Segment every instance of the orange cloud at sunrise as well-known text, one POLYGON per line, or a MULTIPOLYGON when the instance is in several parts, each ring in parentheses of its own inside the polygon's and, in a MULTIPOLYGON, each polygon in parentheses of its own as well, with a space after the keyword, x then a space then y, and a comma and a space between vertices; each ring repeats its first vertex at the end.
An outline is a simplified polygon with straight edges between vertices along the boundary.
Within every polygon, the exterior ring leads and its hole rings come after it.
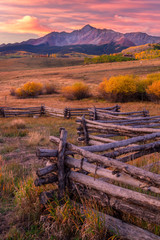
POLYGON ((23 18, 14 20, 11 20, 5 23, 0 22, 0 31, 5 32, 13 33, 11 32, 18 33, 35 33, 39 35, 43 35, 49 33, 51 30, 52 29, 46 26, 41 25, 39 21, 36 17, 30 16, 24 16, 23 18))
POLYGON ((24 34, 26 39, 31 37, 35 38, 46 34, 52 31, 66 31, 70 32, 76 29, 79 29, 88 24, 98 28, 108 28, 122 33, 138 31, 145 32, 152 35, 160 36, 160 0, 89 0, 91 1, 83 0, 76 0, 72 1, 68 0, 16 0, 0 0, 0 43, 6 42, 22 41, 24 34))

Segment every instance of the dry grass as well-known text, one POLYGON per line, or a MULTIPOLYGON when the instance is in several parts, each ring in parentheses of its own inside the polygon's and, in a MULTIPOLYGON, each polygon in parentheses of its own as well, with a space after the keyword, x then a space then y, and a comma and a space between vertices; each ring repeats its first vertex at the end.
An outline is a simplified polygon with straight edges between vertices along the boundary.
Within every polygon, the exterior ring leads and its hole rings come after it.
MULTIPOLYGON (((16 194, 16 204, 11 208, 15 216, 18 212, 18 218, 26 221, 25 229, 23 233, 18 229, 24 229, 21 224, 20 220, 18 220, 8 233, 8 239, 47 239, 38 235, 40 231, 39 226, 33 230, 35 224, 38 220, 41 209, 39 205, 38 196, 40 189, 34 188, 33 179, 34 174, 32 174, 30 167, 36 164, 40 164, 35 155, 35 149, 38 145, 49 148, 54 148, 53 144, 49 143, 49 135, 59 136, 59 127, 65 127, 68 132, 68 141, 77 144, 76 124, 74 119, 67 120, 56 118, 43 117, 35 119, 30 117, 21 119, 0 119, 0 149, 2 153, 0 157, 0 193, 3 198, 0 198, 1 212, 5 211, 4 217, 10 210, 3 209, 3 200, 8 205, 10 201, 15 199, 14 197, 16 194), (15 149, 15 158, 11 155, 15 149), (18 222, 20 228, 16 228, 18 222), (16 146, 17 149, 11 148, 16 146), (33 223, 32 227, 29 225, 33 223)), ((98 107, 104 107, 113 106, 114 103, 110 103, 92 98, 87 100, 75 101, 66 100, 60 95, 56 94, 45 96, 43 95, 36 99, 15 99, 15 97, 9 95, 11 87, 16 88, 20 85, 30 81, 41 82, 44 84, 51 81, 57 85, 59 89, 63 86, 71 85, 78 81, 82 81, 90 85, 93 91, 101 81, 105 77, 109 78, 116 75, 136 74, 142 77, 149 73, 160 71, 160 59, 151 60, 151 61, 119 63, 109 63, 84 66, 85 65, 54 68, 47 67, 47 63, 42 65, 42 59, 33 59, 34 65, 31 58, 21 59, 13 59, 3 60, 0 65, 1 81, 0 97, 1 105, 25 107, 26 106, 38 106, 42 104, 49 106, 63 108, 67 106, 72 107, 93 107, 94 105, 98 107), (39 71, 42 66, 44 71, 39 71), (7 66, 11 66, 8 71, 7 66)), ((53 210, 56 215, 53 222, 48 227, 52 226, 51 230, 56 229, 57 233, 61 234, 65 233, 69 235, 73 233, 78 234, 82 237, 74 239, 101 239, 104 235, 103 223, 99 221, 99 217, 90 212, 86 213, 88 217, 84 220, 78 213, 78 209, 67 202, 63 207, 55 206, 53 210), (64 228, 60 229, 61 223, 64 228)), ((160 115, 159 103, 143 102, 119 103, 121 106, 121 111, 137 111, 145 109, 149 110, 151 115, 160 115)), ((149 164, 158 160, 159 156, 158 154, 155 156, 145 157, 144 161, 137 160, 130 164, 142 167, 146 162, 149 164)), ((159 172, 156 167, 153 171, 159 172)), ((0 238, 5 239, 0 233, 0 238)), ((116 239, 115 234, 112 239, 116 239)))
POLYGON ((39 199, 40 191, 41 193, 43 188, 39 188, 35 187, 34 182, 34 177, 29 176, 27 179, 23 180, 20 181, 17 188, 16 187, 15 196, 16 205, 17 215, 18 213, 17 217, 22 221, 27 221, 28 224, 39 220, 41 209, 41 207, 39 199))
POLYGON ((29 132, 27 142, 27 146, 31 147, 32 146, 46 145, 49 144, 49 140, 50 132, 45 129, 38 131, 33 131, 29 132))
MULTIPOLYGON (((135 61, 131 62, 95 64, 89 65, 74 66, 54 68, 44 67, 42 72, 40 69, 41 67, 41 62, 37 63, 39 64, 34 63, 28 66, 28 62, 33 60, 30 57, 27 61, 27 58, 23 59, 16 60, 18 59, 12 59, 0 60, 2 64, 0 64, 1 81, 1 85, 0 94, 1 105, 18 106, 35 106, 43 104, 50 106, 63 108, 67 106, 76 106, 80 104, 76 100, 73 104, 71 101, 67 101, 63 99, 57 94, 52 95, 48 96, 41 96, 37 99, 15 99, 15 97, 10 95, 10 91, 11 87, 16 88, 25 83, 29 81, 40 82, 44 84, 47 82, 51 82, 56 85, 59 90, 63 86, 71 85, 78 81, 83 81, 91 86, 91 90, 94 94, 94 90, 104 77, 109 78, 116 75, 134 74, 139 75, 142 77, 149 73, 156 72, 160 71, 160 61, 159 59, 143 61, 135 61), (8 71, 7 65, 11 66, 10 67, 10 71, 8 71), (4 97, 7 96, 7 98, 4 97)), ((81 102, 82 106, 88 105, 92 106, 97 102, 91 99, 86 102, 81 102)), ((105 104, 99 103, 102 107, 105 104)), ((36 62, 40 61, 38 58, 36 62)))
POLYGON ((17 119, 14 119, 7 124, 7 126, 11 128, 24 129, 26 128, 26 123, 24 119, 19 119, 21 118, 17 119))

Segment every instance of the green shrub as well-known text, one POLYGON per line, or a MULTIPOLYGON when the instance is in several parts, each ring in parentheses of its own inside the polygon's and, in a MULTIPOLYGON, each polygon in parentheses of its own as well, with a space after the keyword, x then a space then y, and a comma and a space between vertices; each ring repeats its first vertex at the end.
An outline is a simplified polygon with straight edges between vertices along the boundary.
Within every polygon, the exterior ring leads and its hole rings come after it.
POLYGON ((116 54, 104 55, 103 55, 91 58, 85 58, 84 60, 84 64, 97 63, 115 62, 129 61, 134 60, 136 59, 133 57, 127 57, 122 55, 124 54, 118 53, 120 54, 114 53, 116 54))
POLYGON ((89 87, 82 82, 78 82, 76 83, 71 86, 67 86, 62 88, 62 93, 65 98, 71 100, 79 100, 81 99, 90 97, 89 87))
POLYGON ((40 83, 32 82, 28 82, 26 83, 21 87, 17 89, 16 88, 15 95, 19 98, 25 98, 36 97, 40 94, 42 93, 43 85, 40 83))

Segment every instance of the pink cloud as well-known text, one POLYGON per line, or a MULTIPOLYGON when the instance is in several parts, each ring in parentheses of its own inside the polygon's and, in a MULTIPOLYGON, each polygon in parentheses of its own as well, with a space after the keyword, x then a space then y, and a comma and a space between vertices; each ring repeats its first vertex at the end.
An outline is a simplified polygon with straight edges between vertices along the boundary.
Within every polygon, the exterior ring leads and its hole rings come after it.
POLYGON ((51 28, 47 27, 48 26, 43 26, 37 18, 32 16, 24 16, 23 18, 6 22, 7 23, 0 24, 0 30, 1 32, 5 32, 24 33, 32 33, 42 35, 47 33, 51 31, 51 28))
POLYGON ((39 35, 43 35, 51 31, 70 31, 81 28, 86 24, 90 24, 98 28, 107 28, 124 33, 134 31, 145 31, 149 34, 160 35, 160 31, 159 27, 160 23, 160 12, 159 14, 160 4, 159 0, 109 0, 73 0, 75 1, 67 0, 17 0, 0 0, 0 32, 19 33, 34 33, 39 35))

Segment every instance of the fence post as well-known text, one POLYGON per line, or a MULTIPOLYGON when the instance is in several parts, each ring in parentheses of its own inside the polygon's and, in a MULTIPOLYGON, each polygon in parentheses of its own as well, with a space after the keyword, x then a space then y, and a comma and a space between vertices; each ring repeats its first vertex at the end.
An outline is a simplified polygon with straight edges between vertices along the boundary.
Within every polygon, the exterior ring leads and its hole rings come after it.
POLYGON ((4 118, 5 116, 5 112, 3 107, 1 108, 0 109, 0 116, 1 114, 4 118))
POLYGON ((88 131, 86 126, 85 115, 83 115, 82 118, 82 124, 84 135, 86 145, 88 145, 89 140, 88 131))
POLYGON ((58 168, 58 199, 61 201, 63 201, 65 189, 65 168, 64 166, 65 154, 67 139, 67 131, 63 128, 61 128, 60 131, 60 140, 58 148, 58 157, 57 161, 58 160, 57 164, 58 168))
POLYGON ((45 105, 41 105, 40 113, 40 117, 41 116, 45 114, 45 105))
POLYGON ((96 107, 94 105, 93 112, 93 119, 96 120, 97 120, 97 114, 96 107))
POLYGON ((64 108, 64 118, 67 118, 68 108, 66 108, 68 107, 64 108))
POLYGON ((116 105, 115 112, 120 112, 119 109, 120 109, 119 105, 116 105))

